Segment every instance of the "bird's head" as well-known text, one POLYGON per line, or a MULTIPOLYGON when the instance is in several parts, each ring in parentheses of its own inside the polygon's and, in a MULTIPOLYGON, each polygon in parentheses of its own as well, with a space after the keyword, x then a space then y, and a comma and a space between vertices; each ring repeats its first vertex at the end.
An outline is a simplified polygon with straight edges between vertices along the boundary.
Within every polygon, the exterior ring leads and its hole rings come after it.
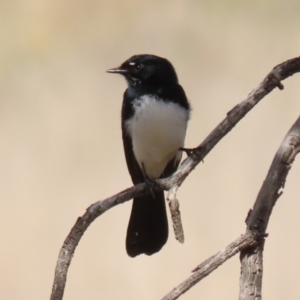
POLYGON ((177 83, 178 79, 174 68, 170 62, 166 59, 153 55, 144 54, 142 55, 137 55, 133 56, 124 62, 120 67, 107 70, 108 73, 117 73, 123 75, 126 79, 129 86, 137 86, 147 84, 160 84, 177 83))

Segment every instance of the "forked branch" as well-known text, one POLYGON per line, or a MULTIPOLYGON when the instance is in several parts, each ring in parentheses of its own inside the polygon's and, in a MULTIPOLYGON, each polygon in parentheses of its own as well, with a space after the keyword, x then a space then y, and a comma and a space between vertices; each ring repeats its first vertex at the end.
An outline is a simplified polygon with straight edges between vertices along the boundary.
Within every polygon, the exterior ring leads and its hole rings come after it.
POLYGON ((249 248, 242 251, 240 256, 241 262, 240 293, 239 300, 254 300, 261 299, 261 295, 263 268, 263 250, 268 222, 274 206, 277 200, 282 194, 282 190, 284 187, 288 173, 296 156, 300 151, 300 116, 286 135, 275 156, 269 170, 266 178, 257 197, 252 211, 246 221, 247 225, 247 230, 252 232, 257 238, 259 242, 254 248, 250 249, 249 248))
MULTIPOLYGON (((264 97, 277 87, 283 89, 281 81, 294 74, 300 71, 300 57, 287 61, 275 67, 257 87, 251 91, 243 101, 235 106, 227 115, 225 119, 218 125, 200 145, 194 149, 189 157, 184 161, 176 172, 170 177, 166 179, 157 180, 159 184, 157 189, 169 190, 175 187, 179 187, 190 173, 225 135, 264 97)), ((64 242, 60 251, 55 271, 55 276, 51 296, 51 300, 62 300, 69 266, 76 248, 83 234, 90 224, 98 217, 106 211, 119 204, 127 201, 133 198, 148 192, 144 184, 140 184, 123 191, 102 201, 99 201, 89 207, 83 216, 78 219, 64 242)))
POLYGON ((240 293, 239 300, 257 300, 261 299, 262 278, 263 262, 262 264, 264 241, 265 243, 266 230, 272 210, 277 200, 281 194, 289 171, 296 156, 300 151, 300 117, 299 117, 284 139, 275 156, 265 180, 255 202, 253 210, 249 214, 246 221, 247 225, 247 232, 215 255, 206 260, 193 270, 192 274, 163 298, 162 300, 172 300, 177 299, 184 293, 230 258, 241 251, 241 262, 240 293))

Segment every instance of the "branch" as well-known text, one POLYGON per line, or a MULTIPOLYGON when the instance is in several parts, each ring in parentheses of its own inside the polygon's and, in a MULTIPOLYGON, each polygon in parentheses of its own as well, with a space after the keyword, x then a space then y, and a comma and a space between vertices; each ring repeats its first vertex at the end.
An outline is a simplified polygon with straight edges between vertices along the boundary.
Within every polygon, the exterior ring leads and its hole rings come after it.
POLYGON ((177 299, 184 293, 192 287, 201 280, 207 276, 213 271, 230 258, 242 250, 253 245, 257 244, 255 236, 251 232, 247 232, 247 233, 243 235, 225 248, 206 260, 194 269, 192 275, 180 284, 164 297, 162 300, 172 300, 177 299))
POLYGON ((263 266, 262 259, 265 233, 272 210, 277 200, 282 193, 281 189, 283 188, 289 171, 296 156, 300 151, 300 116, 289 131, 276 154, 266 178, 255 202, 253 210, 248 216, 246 221, 248 226, 245 234, 212 257, 206 260, 193 270, 193 274, 169 293, 161 300, 172 300, 177 299, 184 293, 230 258, 240 251, 241 251, 240 259, 242 264, 241 268, 240 287, 240 296, 239 300, 256 300, 261 299, 262 275, 263 266))
MULTIPOLYGON (((188 175, 203 159, 213 148, 264 96, 265 96, 277 87, 283 89, 281 81, 297 72, 300 72, 300 57, 287 61, 275 67, 257 87, 239 104, 234 107, 227 115, 227 116, 198 147, 194 149, 190 156, 184 161, 176 172, 170 178, 158 180, 157 190, 165 190, 176 189, 181 185, 188 175)), ((76 223, 67 237, 60 251, 55 271, 55 276, 51 296, 51 300, 62 300, 67 276, 68 268, 71 262, 75 249, 88 226, 99 216, 109 209, 119 204, 141 195, 149 193, 144 184, 139 184, 102 201, 99 201, 89 207, 84 215, 77 220, 76 223)))
POLYGON ((252 211, 246 220, 247 226, 247 230, 252 232, 258 237, 259 241, 258 245, 254 248, 250 249, 246 249, 241 252, 241 258, 240 294, 239 299, 242 300, 248 300, 261 299, 262 278, 263 262, 262 264, 264 241, 265 233, 267 228, 268 222, 274 206, 277 200, 282 194, 282 193, 288 173, 296 156, 300 151, 300 116, 285 137, 274 158, 265 180, 258 195, 252 211))

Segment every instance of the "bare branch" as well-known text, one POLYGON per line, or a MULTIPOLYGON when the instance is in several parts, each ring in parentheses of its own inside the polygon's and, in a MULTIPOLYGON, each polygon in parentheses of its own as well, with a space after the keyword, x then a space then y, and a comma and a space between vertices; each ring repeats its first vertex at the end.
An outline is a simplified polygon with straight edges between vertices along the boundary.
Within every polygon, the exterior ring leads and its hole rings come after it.
POLYGON ((243 249, 252 246, 256 244, 256 238, 251 232, 247 232, 247 233, 243 235, 229 245, 224 249, 220 251, 216 254, 206 260, 194 269, 193 273, 190 277, 180 284, 161 300, 172 300, 177 299, 184 293, 205 277, 209 275, 213 271, 216 269, 227 260, 243 249))
POLYGON ((291 59, 274 67, 273 69, 258 86, 251 91, 242 102, 237 105, 227 113, 227 117, 216 127, 198 147, 194 149, 189 157, 185 160, 177 171, 170 177, 160 181, 164 189, 167 190, 175 186, 179 187, 188 175, 204 158, 213 148, 227 133, 231 131, 236 124, 262 99, 274 89, 277 87, 282 90, 284 88, 281 81, 298 72, 300 72, 300 57, 291 59))
MULTIPOLYGON (((183 162, 178 170, 170 177, 166 179, 162 179, 157 181, 159 185, 156 189, 160 189, 169 190, 175 187, 179 187, 188 175, 203 159, 224 136, 252 109, 259 101, 276 87, 283 88, 281 81, 297 72, 300 72, 300 57, 285 62, 275 67, 269 75, 239 104, 234 107, 227 115, 227 116, 216 128, 198 147, 194 149, 189 157, 183 162)), ((85 214, 79 218, 66 239, 61 249, 57 263, 51 297, 51 300, 61 300, 63 296, 67 275, 68 268, 70 264, 75 250, 84 232, 93 221, 96 218, 109 209, 132 198, 150 192, 145 189, 145 184, 139 184, 102 201, 99 201, 88 208, 85 214)))
POLYGON ((170 209, 173 226, 174 231, 176 240, 177 240, 181 243, 184 243, 184 235, 179 207, 179 202, 177 198, 176 197, 178 186, 174 186, 176 187, 170 189, 168 193, 167 199, 169 206, 170 209))
POLYGON ((52 289, 51 300, 61 300, 63 297, 67 274, 73 255, 78 244, 84 233, 92 222, 98 217, 111 208, 117 205, 125 202, 136 196, 142 195, 143 193, 145 184, 140 184, 125 190, 117 194, 102 201, 99 201, 92 205, 88 208, 83 216, 78 218, 75 224, 66 238, 60 251, 55 271, 55 275, 53 287, 52 289))
POLYGON ((244 299, 261 300, 262 281, 263 271, 263 252, 264 244, 265 240, 260 238, 256 246, 251 248, 245 248, 245 250, 240 252, 241 270, 240 283, 240 287, 239 300, 244 299))
POLYGON ((268 223, 273 208, 277 200, 281 195, 285 184, 286 178, 296 156, 300 151, 300 116, 298 119, 286 135, 274 158, 265 180, 257 197, 253 210, 247 220, 247 230, 251 230, 253 234, 257 236, 260 241, 256 247, 252 249, 246 249, 241 252, 241 261, 240 294, 239 300, 252 300, 261 299, 262 275, 263 264, 262 263, 264 240, 264 238, 268 223))

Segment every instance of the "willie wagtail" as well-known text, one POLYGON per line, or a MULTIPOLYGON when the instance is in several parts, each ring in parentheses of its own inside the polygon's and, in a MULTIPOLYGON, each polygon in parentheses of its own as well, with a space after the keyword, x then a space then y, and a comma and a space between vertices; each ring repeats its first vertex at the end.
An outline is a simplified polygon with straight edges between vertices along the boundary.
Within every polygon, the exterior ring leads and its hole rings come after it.
MULTIPOLYGON (((184 91, 180 85, 174 68, 168 60, 154 55, 136 55, 128 59, 118 68, 108 69, 108 73, 118 73, 124 76, 128 84, 123 100, 122 109, 122 133, 124 150, 128 169, 134 184, 145 182, 149 185, 153 180, 170 176, 177 168, 180 162, 182 153, 179 149, 183 147, 190 113, 190 106, 184 91)), ((150 195, 134 198, 126 239, 126 249, 129 256, 134 257, 142 253, 151 255, 159 251, 167 241, 168 235, 168 225, 164 195, 164 191, 156 192, 152 191, 150 195)))

